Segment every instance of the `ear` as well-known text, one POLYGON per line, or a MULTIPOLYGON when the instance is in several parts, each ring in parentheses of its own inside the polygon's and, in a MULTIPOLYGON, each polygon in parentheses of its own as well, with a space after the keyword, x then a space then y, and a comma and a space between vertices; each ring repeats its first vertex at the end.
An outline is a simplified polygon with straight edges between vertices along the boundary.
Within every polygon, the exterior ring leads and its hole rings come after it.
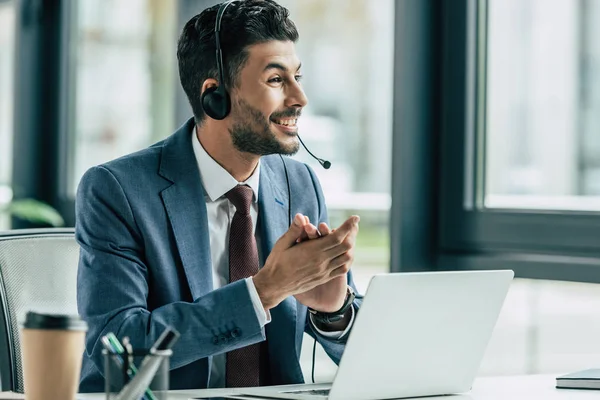
POLYGON ((205 92, 208 88, 214 87, 218 87, 218 82, 216 79, 212 78, 207 78, 203 83, 201 90, 201 94, 205 92))

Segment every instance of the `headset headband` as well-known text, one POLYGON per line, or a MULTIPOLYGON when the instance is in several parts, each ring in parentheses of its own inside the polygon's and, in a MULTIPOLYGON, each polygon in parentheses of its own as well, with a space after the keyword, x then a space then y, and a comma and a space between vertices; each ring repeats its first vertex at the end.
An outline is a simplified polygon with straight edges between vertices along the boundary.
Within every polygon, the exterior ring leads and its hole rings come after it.
POLYGON ((222 3, 218 10, 215 25, 216 56, 217 65, 219 76, 219 85, 222 85, 224 88, 224 72, 221 47, 220 40, 220 35, 221 23, 223 15, 227 7, 232 3, 238 0, 229 0, 228 2, 222 3))

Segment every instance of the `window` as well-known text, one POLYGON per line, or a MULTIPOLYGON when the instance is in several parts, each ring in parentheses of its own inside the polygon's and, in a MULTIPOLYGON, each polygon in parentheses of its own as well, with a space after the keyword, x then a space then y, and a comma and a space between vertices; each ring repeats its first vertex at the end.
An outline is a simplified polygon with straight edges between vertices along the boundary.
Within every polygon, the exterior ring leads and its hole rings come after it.
POLYGON ((486 173, 485 206, 492 208, 523 208, 565 210, 589 210, 600 211, 600 82, 600 29, 600 3, 593 0, 489 0, 488 13, 486 117, 486 173))
MULTIPOLYGON (((15 15, 14 3, 11 1, 0 1, 0 208, 12 198, 11 181, 12 167, 13 105, 13 80, 15 15)), ((9 228, 9 220, 7 216, 0 214, 0 230, 9 228)))
POLYGON ((480 370, 481 375, 536 373, 552 373, 589 368, 600 350, 596 338, 599 329, 594 323, 599 285, 586 282, 600 282, 600 218, 595 178, 599 138, 593 115, 598 112, 594 59, 598 40, 594 31, 599 11, 595 1, 547 0, 459 0, 442 4, 441 122, 439 187, 440 195, 437 269, 514 269, 517 277, 512 284, 480 370))
POLYGON ((313 167, 322 185, 330 216, 330 226, 336 227, 352 214, 361 215, 360 230, 353 269, 360 290, 364 290, 372 273, 389 271, 389 227, 392 121, 394 1, 342 0, 283 0, 279 3, 288 8, 299 32, 297 51, 302 62, 303 83, 309 102, 299 122, 299 131, 305 143, 317 156, 331 161, 332 167, 326 171, 302 149, 295 157, 313 167), (377 76, 377 79, 365 79, 366 76, 377 76))
POLYGON ((486 1, 464 0, 452 9, 444 8, 443 40, 444 54, 440 187, 440 244, 444 268, 513 267, 518 276, 567 280, 600 281, 600 206, 594 175, 597 171, 598 137, 595 125, 597 81, 592 62, 597 40, 593 32, 598 7, 595 2, 558 0, 550 2, 534 0, 521 1, 490 0, 486 1))
POLYGON ((71 178, 70 193, 74 194, 81 176, 90 167, 141 149, 168 136, 175 128, 175 90, 177 83, 175 52, 176 40, 176 1, 137 0, 133 1, 103 0, 85 0, 78 2, 76 85, 75 147, 73 152, 74 164, 71 178))
MULTIPOLYGON (((297 51, 302 64, 303 85, 309 101, 299 121, 299 131, 308 148, 319 157, 331 161, 332 167, 326 171, 302 149, 294 158, 311 165, 321 182, 327 203, 331 227, 337 227, 352 214, 361 215, 360 232, 357 239, 353 272, 357 288, 364 293, 372 274, 389 271, 390 247, 389 230, 391 165, 394 35, 394 0, 279 0, 288 10, 299 31, 297 51)), ((315 375, 319 380, 332 380, 336 367, 318 345, 315 375)), ((306 336, 300 360, 306 379, 310 380, 312 340, 306 336)))

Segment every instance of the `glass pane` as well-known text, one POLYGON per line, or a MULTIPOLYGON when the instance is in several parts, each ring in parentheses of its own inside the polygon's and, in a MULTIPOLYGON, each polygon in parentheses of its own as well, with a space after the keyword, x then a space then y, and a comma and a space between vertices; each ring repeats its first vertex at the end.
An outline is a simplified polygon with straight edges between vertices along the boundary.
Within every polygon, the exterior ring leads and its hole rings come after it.
POLYGON ((319 178, 325 194, 332 226, 337 226, 354 213, 361 215, 360 231, 355 258, 355 273, 366 278, 360 281, 366 285, 372 273, 389 270, 389 250, 388 221, 390 204, 392 107, 394 0, 371 1, 367 0, 281 0, 280 4, 288 8, 300 34, 297 50, 302 63, 303 83, 309 102, 299 121, 299 131, 305 143, 317 156, 331 161, 332 167, 326 171, 301 148, 295 158, 312 166, 319 178), (377 76, 377 79, 364 79, 369 76, 377 76))
POLYGON ((82 175, 89 167, 144 148, 172 133, 175 128, 174 106, 176 78, 176 1, 150 0, 84 0, 77 2, 78 12, 77 30, 78 38, 76 74, 76 103, 74 167, 70 190, 73 195, 82 175))
MULTIPOLYGON (((10 1, 8 2, 0 2, 0 210, 12 197, 11 183, 12 165, 13 110, 13 76, 14 54, 15 12, 14 3, 10 1)), ((7 216, 0 213, 0 230, 8 229, 9 219, 7 216)))
POLYGON ((570 210, 600 210, 600 2, 593 0, 490 0, 488 5, 487 94, 486 180, 485 203, 487 207, 570 210))
POLYGON ((531 374, 560 374, 590 368, 596 368, 600 354, 600 343, 598 339, 600 332, 600 321, 597 317, 600 304, 600 285, 587 283, 518 279, 514 279, 510 288, 480 367, 479 374, 489 376, 531 374))
MULTIPOLYGON (((360 230, 357 240, 353 270, 358 288, 364 292, 370 278, 375 273, 389 271, 389 222, 391 167, 394 31, 394 0, 278 0, 290 10, 291 19, 296 23, 300 36, 297 49, 302 65, 303 83, 309 102, 298 122, 300 134, 306 144, 317 156, 331 161, 332 167, 326 171, 301 148, 295 158, 311 165, 321 182, 329 211, 331 226, 337 227, 351 214, 361 215, 360 230)), ((336 367, 318 347, 315 374, 322 381, 332 378, 336 367)), ((309 380, 312 361, 312 340, 306 338, 301 360, 305 376, 309 380)))

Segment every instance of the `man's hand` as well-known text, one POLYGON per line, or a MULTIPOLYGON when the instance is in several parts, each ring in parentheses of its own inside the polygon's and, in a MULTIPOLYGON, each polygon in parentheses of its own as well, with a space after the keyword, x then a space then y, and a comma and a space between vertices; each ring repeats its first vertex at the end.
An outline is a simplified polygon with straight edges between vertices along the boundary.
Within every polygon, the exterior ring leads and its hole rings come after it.
MULTIPOLYGON (((317 239, 308 240, 298 243, 305 230, 306 221, 302 215, 298 214, 289 230, 277 241, 263 267, 253 278, 256 289, 266 310, 274 307, 290 295, 302 294, 334 279, 339 277, 345 281, 347 273, 353 258, 353 249, 358 228, 359 217, 354 216, 345 221, 337 230, 317 239)), ((328 311, 322 308, 323 304, 327 303, 332 311, 336 311, 342 304, 346 286, 338 305, 337 296, 316 296, 323 291, 315 291, 309 296, 300 296, 304 305, 323 311, 328 311), (332 309, 335 305, 339 306, 334 310, 332 309)))
MULTIPOLYGON (((301 235, 295 242, 300 243, 307 240, 314 239, 322 236, 318 228, 313 225, 310 221, 308 216, 302 216, 304 223, 304 229, 301 235)), ((323 226, 327 224, 322 223, 323 226)), ((329 230, 328 226, 327 228, 328 232, 329 230)))
MULTIPOLYGON (((296 299, 303 304, 318 311, 327 312, 335 312, 341 308, 345 299, 347 292, 347 274, 343 274, 306 292, 294 295, 296 299)), ((320 223, 318 229, 308 221, 308 217, 305 217, 307 225, 305 225, 306 240, 314 239, 328 235, 333 232, 325 223, 320 223)), ((352 249, 348 251, 349 260, 345 266, 349 270, 353 262, 354 256, 354 243, 352 249)), ((355 241, 358 230, 358 224, 353 239, 355 241)), ((357 215, 352 217, 360 218, 357 215)))

